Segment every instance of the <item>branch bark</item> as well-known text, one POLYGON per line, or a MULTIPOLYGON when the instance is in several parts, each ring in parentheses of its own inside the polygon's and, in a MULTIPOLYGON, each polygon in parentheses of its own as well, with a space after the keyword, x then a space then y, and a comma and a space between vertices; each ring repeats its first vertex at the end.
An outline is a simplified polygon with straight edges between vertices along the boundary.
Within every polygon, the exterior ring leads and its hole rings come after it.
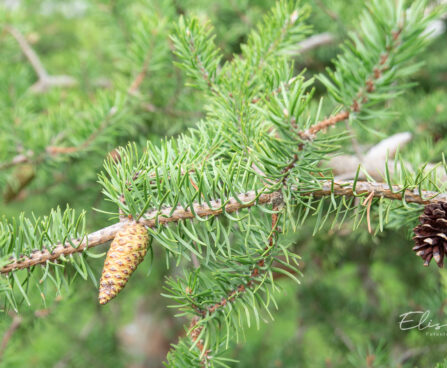
POLYGON ((336 39, 335 36, 328 32, 318 34, 314 35, 298 43, 296 50, 294 50, 289 54, 295 54, 295 55, 304 53, 319 47, 334 43, 336 39))
POLYGON ((52 87, 70 87, 77 84, 77 80, 70 76, 64 75, 58 75, 54 76, 49 74, 41 62, 37 54, 29 44, 23 35, 16 29, 10 26, 5 26, 5 30, 12 35, 19 45, 23 53, 28 60, 38 77, 38 81, 34 85, 30 87, 30 90, 35 93, 41 93, 46 91, 52 87))
MULTIPOLYGON (((180 206, 175 209, 170 207, 162 209, 161 211, 155 210, 147 212, 138 222, 152 229, 159 224, 173 223, 188 219, 193 219, 197 216, 201 218, 220 215, 224 212, 231 213, 247 208, 274 203, 282 200, 282 192, 278 191, 258 195, 253 190, 227 199, 226 203, 222 203, 219 199, 210 201, 211 206, 197 202, 193 204, 194 211, 180 206)), ((323 197, 331 195, 353 197, 373 193, 373 197, 377 198, 381 197, 392 200, 404 200, 408 203, 416 203, 424 205, 441 201, 447 201, 447 193, 440 193, 429 191, 410 190, 399 186, 392 186, 382 183, 358 182, 349 181, 335 182, 329 180, 320 182, 320 188, 314 191, 303 192, 298 188, 293 188, 293 190, 307 196, 323 197)), ((68 255, 84 251, 86 249, 95 247, 112 240, 119 231, 134 220, 128 219, 119 222, 87 235, 84 239, 76 239, 72 241, 75 247, 68 242, 64 244, 58 244, 51 250, 46 249, 33 253, 29 256, 14 260, 9 264, 0 269, 0 274, 6 274, 13 271, 56 260, 63 255, 68 255)))

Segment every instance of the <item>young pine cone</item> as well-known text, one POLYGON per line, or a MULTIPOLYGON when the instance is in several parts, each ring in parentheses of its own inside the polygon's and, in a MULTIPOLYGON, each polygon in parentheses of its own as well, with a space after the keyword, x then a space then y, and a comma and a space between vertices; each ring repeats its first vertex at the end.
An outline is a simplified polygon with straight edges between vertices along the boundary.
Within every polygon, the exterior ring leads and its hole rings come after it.
POLYGON ((147 252, 147 246, 149 238, 146 228, 140 224, 136 223, 127 226, 117 234, 112 242, 109 250, 107 254, 100 282, 99 293, 99 304, 105 304, 117 295, 123 289, 132 273, 143 260, 147 252))
POLYGON ((423 213, 420 217, 420 225, 416 226, 414 229, 415 236, 413 238, 415 241, 415 245, 413 248, 417 255, 422 257, 425 261, 424 266, 428 266, 433 257, 439 267, 443 267, 444 261, 444 257, 447 252, 447 202, 438 202, 436 203, 428 204, 425 208, 423 213))

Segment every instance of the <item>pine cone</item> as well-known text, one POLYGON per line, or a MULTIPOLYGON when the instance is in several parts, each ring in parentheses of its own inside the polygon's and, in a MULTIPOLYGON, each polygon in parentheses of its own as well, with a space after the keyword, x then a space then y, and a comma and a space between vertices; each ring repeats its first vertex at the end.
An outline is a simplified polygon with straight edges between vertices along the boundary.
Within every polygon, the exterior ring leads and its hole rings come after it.
POLYGON ((425 261, 424 266, 428 266, 433 257, 439 267, 443 267, 444 261, 444 257, 447 252, 447 202, 438 202, 436 203, 428 204, 425 208, 423 213, 420 217, 420 225, 416 226, 414 229, 415 236, 413 238, 416 244, 413 248, 417 255, 422 257, 425 261))
POLYGON ((146 228, 143 225, 135 223, 126 227, 117 234, 112 242, 106 257, 100 282, 99 295, 99 304, 105 304, 117 295, 123 289, 132 273, 143 260, 147 252, 147 245, 149 238, 146 228))

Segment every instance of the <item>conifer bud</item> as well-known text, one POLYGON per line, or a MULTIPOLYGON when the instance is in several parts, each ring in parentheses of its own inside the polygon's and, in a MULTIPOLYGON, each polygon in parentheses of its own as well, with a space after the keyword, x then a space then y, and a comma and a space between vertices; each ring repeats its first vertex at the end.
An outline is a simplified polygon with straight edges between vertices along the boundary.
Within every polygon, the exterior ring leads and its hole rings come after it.
POLYGON ((117 295, 123 289, 132 273, 143 260, 147 252, 147 246, 149 238, 146 228, 140 224, 136 223, 127 226, 117 234, 112 242, 109 250, 107 254, 100 282, 99 293, 99 304, 105 304, 117 295))

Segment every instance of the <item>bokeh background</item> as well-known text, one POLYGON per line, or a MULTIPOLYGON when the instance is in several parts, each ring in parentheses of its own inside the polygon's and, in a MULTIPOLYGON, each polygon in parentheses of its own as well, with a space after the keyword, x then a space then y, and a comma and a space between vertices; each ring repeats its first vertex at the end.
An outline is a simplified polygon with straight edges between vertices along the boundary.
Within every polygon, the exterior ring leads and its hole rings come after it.
MULTIPOLYGON (((58 206, 86 210, 90 230, 108 225, 109 216, 99 211, 116 211, 103 197, 96 179, 104 160, 117 147, 132 141, 143 147, 147 139, 159 143, 161 138, 178 135, 203 117, 204 108, 201 93, 188 86, 186 78, 176 66, 170 38, 179 16, 193 14, 214 24, 217 43, 228 61, 238 52, 248 33, 275 2, 266 0, 110 0, 2 0, 0 7, 0 162, 6 162, 17 154, 40 156, 35 163, 0 168, 0 214, 10 218, 21 213, 43 215, 58 206), (35 70, 24 55, 18 41, 10 31, 11 27, 19 32, 36 53, 49 75, 67 75, 76 83, 72 86, 40 88, 35 70), (99 126, 100 134, 80 151, 63 154, 53 153, 48 146, 81 146, 99 126), (120 115, 101 129, 110 107, 124 100, 120 115), (141 77, 137 89, 133 83, 141 77)), ((434 321, 447 321, 447 272, 432 265, 427 270, 411 251, 411 235, 408 229, 389 229, 375 236, 368 234, 365 221, 356 232, 348 220, 341 228, 325 229, 314 235, 312 219, 296 234, 295 251, 301 255, 301 286, 286 278, 280 281, 279 311, 275 313, 275 322, 248 329, 245 341, 233 346, 227 355, 240 361, 234 367, 412 367, 442 367, 447 345, 447 336, 428 336, 422 331, 400 331, 398 324, 400 314, 415 310, 430 310, 434 321)), ((154 262, 144 261, 123 292, 109 305, 102 307, 97 304, 97 285, 79 278, 52 300, 35 299, 33 308, 23 307, 20 317, 10 311, 0 311, 0 367, 133 367, 160 367, 169 348, 184 332, 182 319, 175 318, 168 299, 162 297, 164 276, 178 272, 181 267, 167 269, 156 245, 154 262)), ((412 162, 440 162, 447 142, 447 40, 444 21, 435 24, 439 37, 421 58, 427 65, 411 79, 418 84, 409 92, 392 103, 391 108, 396 113, 374 123, 376 132, 357 127, 355 131, 362 149, 366 150, 384 138, 398 132, 412 132, 413 139, 400 153, 412 156, 412 162)), ((350 31, 355 31, 355 20, 368 1, 324 0, 302 0, 314 9, 310 20, 315 34, 328 33, 323 46, 294 54, 296 69, 310 76, 326 70, 350 31)), ((100 274, 103 258, 93 261, 95 273, 100 274)), ((317 96, 325 96, 324 88, 317 84, 317 96)), ((348 141, 344 151, 353 152, 348 141)))

